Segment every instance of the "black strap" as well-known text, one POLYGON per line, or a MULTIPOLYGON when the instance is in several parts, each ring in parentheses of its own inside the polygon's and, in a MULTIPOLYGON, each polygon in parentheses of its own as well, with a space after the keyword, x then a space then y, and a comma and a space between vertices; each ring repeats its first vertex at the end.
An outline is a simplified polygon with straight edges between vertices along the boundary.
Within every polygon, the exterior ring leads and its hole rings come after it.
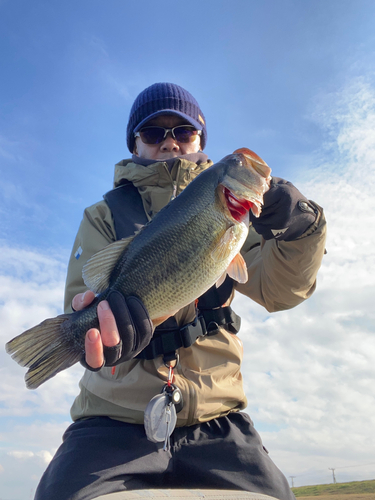
POLYGON ((176 351, 182 347, 186 348, 191 346, 199 337, 217 334, 219 326, 223 326, 230 331, 235 334, 239 331, 241 320, 229 306, 211 310, 201 311, 193 323, 188 324, 180 328, 176 327, 172 329, 163 328, 164 323, 155 329, 154 335, 150 343, 136 358, 150 360, 162 355, 165 362, 176 359, 176 351))
POLYGON ((141 229, 148 221, 147 217, 145 213, 142 200, 137 188, 131 183, 127 182, 112 190, 106 193, 103 197, 110 209, 113 217, 117 240, 131 236, 137 231, 141 229))
POLYGON ((219 326, 223 326, 227 329, 233 334, 237 334, 240 329, 241 323, 241 318, 228 306, 224 307, 220 307, 216 309, 209 309, 200 311, 200 314, 204 319, 208 335, 217 334, 219 326))

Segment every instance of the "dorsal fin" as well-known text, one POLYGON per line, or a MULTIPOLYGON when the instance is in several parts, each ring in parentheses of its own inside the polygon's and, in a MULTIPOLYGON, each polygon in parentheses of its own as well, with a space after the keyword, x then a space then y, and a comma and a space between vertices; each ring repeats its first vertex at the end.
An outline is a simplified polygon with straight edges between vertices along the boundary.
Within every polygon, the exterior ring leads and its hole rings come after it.
POLYGON ((84 266, 82 274, 85 285, 95 293, 101 293, 108 288, 112 272, 118 260, 123 252, 134 238, 132 235, 131 237, 122 239, 110 244, 92 256, 84 266))

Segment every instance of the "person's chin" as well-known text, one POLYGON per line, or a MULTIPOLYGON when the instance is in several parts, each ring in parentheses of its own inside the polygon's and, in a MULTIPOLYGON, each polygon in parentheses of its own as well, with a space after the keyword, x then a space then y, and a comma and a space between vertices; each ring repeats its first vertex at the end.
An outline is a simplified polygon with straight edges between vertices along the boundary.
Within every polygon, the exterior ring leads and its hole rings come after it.
POLYGON ((178 157, 179 155, 180 157, 180 153, 167 153, 162 155, 161 155, 156 158, 156 161, 162 161, 178 157))

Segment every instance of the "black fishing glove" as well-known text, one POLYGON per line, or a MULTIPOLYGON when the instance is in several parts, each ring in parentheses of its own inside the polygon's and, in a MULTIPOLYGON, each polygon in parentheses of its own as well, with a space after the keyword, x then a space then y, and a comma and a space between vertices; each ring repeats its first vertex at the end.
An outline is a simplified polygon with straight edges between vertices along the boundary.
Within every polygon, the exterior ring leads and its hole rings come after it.
MULTIPOLYGON (((119 291, 113 291, 108 294, 107 300, 114 315, 121 341, 115 346, 111 347, 103 346, 104 362, 103 366, 114 366, 137 356, 150 342, 154 331, 154 327, 146 309, 141 300, 134 296, 124 297, 119 291)), ((83 366, 91 371, 99 371, 102 367, 95 369, 89 366, 84 359, 80 361, 83 366)))
POLYGON ((250 219, 256 232, 262 236, 266 240, 274 238, 278 240, 291 241, 296 239, 302 235, 310 225, 315 222, 318 212, 316 208, 303 196, 293 184, 281 178, 273 177, 271 183, 270 189, 264 195, 264 205, 261 213, 258 219, 250 212, 250 219))

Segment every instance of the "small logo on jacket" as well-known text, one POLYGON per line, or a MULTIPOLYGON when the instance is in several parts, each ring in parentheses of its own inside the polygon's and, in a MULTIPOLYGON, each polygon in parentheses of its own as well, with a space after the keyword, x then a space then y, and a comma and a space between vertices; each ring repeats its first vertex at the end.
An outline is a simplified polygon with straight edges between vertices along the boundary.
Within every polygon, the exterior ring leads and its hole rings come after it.
POLYGON ((75 253, 74 255, 77 260, 79 259, 83 251, 80 245, 79 247, 75 253))
POLYGON ((274 238, 277 238, 283 235, 289 228, 287 227, 288 228, 280 229, 271 229, 272 235, 273 233, 274 238))

